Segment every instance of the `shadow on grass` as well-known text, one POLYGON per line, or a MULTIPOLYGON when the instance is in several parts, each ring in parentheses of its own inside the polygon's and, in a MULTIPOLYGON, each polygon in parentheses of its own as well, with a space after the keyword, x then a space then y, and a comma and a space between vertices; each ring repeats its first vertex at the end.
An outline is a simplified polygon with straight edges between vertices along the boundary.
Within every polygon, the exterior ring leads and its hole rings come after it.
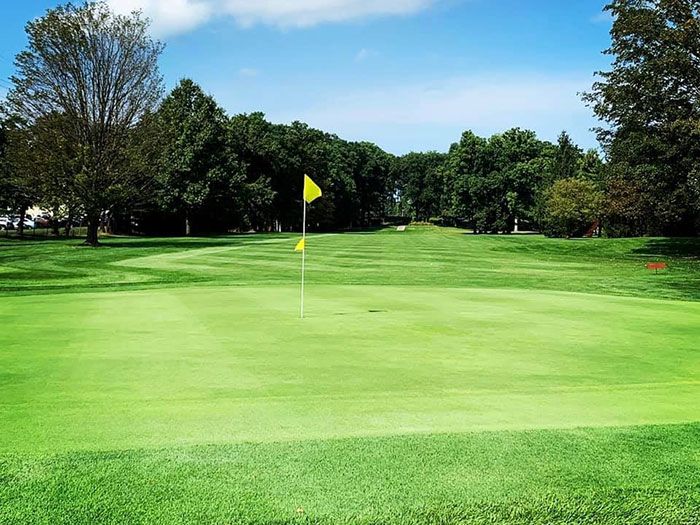
POLYGON ((397 228, 394 226, 373 226, 369 227, 360 227, 348 229, 339 230, 317 231, 311 233, 322 234, 326 233, 343 234, 373 233, 384 231, 391 231, 397 228))
POLYGON ((663 239, 650 239, 642 246, 632 250, 633 254, 646 257, 692 258, 700 258, 700 238, 665 238, 663 239))
POLYGON ((77 236, 50 236, 26 234, 20 238, 18 235, 5 235, 4 233, 0 235, 0 242, 9 244, 12 243, 16 243, 26 245, 37 244, 41 244, 49 242, 66 242, 77 241, 82 242, 84 238, 77 236))
POLYGON ((226 239, 213 240, 199 239, 195 240, 181 239, 160 239, 149 239, 139 240, 139 239, 124 241, 110 241, 112 240, 101 241, 100 248, 105 248, 107 249, 114 248, 149 249, 195 249, 202 248, 219 247, 227 245, 226 239))
POLYGON ((183 237, 171 236, 155 237, 151 236, 147 237, 130 236, 118 237, 102 237, 100 240, 100 246, 106 248, 155 248, 170 249, 202 248, 217 247, 240 243, 246 239, 256 236, 273 236, 278 234, 270 233, 230 233, 232 234, 210 235, 202 235, 194 237, 183 237))

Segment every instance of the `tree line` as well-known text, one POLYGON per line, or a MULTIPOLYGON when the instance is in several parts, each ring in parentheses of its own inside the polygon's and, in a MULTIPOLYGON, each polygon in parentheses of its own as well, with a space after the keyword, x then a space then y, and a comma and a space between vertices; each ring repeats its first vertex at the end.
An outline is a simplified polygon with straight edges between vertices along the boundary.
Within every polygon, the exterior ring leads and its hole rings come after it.
POLYGON ((612 44, 607 53, 614 57, 611 71, 603 72, 584 99, 607 125, 598 131, 603 153, 582 150, 563 132, 556 143, 540 140, 534 132, 515 128, 485 139, 467 131, 447 152, 425 152, 394 156, 369 142, 351 142, 296 121, 289 125, 270 123, 262 113, 229 115, 191 79, 184 79, 165 97, 157 60, 164 46, 149 37, 148 22, 138 13, 118 17, 102 2, 60 6, 27 24, 29 47, 15 58, 17 68, 0 122, 0 205, 20 213, 35 204, 71 216, 84 216, 88 226, 87 244, 96 245, 100 226, 120 232, 183 234, 234 231, 289 231, 301 228, 301 185, 306 173, 323 187, 325 198, 310 210, 309 223, 318 229, 333 230, 373 226, 391 219, 425 221, 471 228, 477 233, 503 233, 528 229, 565 237, 600 233, 611 236, 648 235, 697 235, 700 231, 700 67, 700 14, 693 0, 615 0, 605 8, 613 14, 612 44))

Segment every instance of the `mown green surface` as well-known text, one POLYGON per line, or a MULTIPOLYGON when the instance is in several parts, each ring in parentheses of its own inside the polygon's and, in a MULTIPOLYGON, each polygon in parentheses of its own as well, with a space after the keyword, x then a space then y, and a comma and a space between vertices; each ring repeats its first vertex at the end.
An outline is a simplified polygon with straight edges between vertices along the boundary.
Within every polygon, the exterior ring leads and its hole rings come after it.
POLYGON ((0 523, 700 523, 700 241, 657 239, 558 241, 534 237, 476 237, 454 230, 416 228, 404 234, 394 231, 318 236, 309 241, 308 319, 297 320, 299 259, 292 236, 244 236, 209 239, 108 239, 98 251, 77 247, 75 241, 0 242, 0 523), (643 269, 648 260, 667 260, 670 270, 656 275, 643 269))
MULTIPOLYGON (((309 240, 309 278, 316 284, 354 284, 538 289, 690 300, 700 300, 700 239, 590 239, 568 240, 545 239, 539 236, 475 236, 458 230, 427 228, 415 228, 405 233, 388 230, 371 233, 320 235, 309 240), (643 269, 646 262, 667 261, 671 270, 655 275, 643 269)), ((176 286, 184 284, 257 285, 297 284, 299 277, 299 260, 291 250, 298 237, 285 234, 183 239, 112 238, 103 241, 107 249, 89 250, 73 240, 19 242, 0 238, 0 292, 24 293, 65 292, 111 288, 134 288, 176 286)))

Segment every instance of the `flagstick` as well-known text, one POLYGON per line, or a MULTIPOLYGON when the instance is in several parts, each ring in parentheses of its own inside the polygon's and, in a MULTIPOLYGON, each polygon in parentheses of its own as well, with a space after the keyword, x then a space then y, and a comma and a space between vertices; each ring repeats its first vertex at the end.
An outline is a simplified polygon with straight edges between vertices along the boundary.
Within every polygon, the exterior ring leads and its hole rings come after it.
POLYGON ((304 317, 304 296, 305 274, 305 259, 306 247, 305 243, 306 233, 306 200, 302 198, 303 202, 303 242, 302 259, 301 282, 301 287, 300 316, 302 320, 304 317))

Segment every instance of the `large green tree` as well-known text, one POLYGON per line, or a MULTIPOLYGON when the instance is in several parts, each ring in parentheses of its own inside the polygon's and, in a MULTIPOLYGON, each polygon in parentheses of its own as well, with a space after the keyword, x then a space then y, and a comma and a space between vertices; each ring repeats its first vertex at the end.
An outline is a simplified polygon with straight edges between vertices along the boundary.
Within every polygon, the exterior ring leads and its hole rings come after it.
POLYGON ((98 230, 101 214, 114 206, 142 193, 147 182, 131 168, 128 151, 132 131, 144 115, 155 106, 162 93, 162 81, 156 64, 163 46, 148 35, 148 21, 137 12, 124 17, 113 14, 104 2, 87 2, 80 5, 67 4, 50 10, 43 16, 27 23, 28 48, 16 57, 17 74, 11 78, 13 86, 8 95, 9 108, 31 126, 42 126, 42 118, 59 113, 65 120, 65 135, 75 149, 79 168, 72 176, 70 192, 78 197, 87 216, 88 226, 87 244, 98 245, 98 230))
POLYGON ((259 228, 285 231, 301 228, 302 187, 304 174, 308 174, 323 188, 324 198, 316 202, 309 210, 309 225, 324 229, 341 229, 370 224, 385 215, 394 189, 390 179, 392 157, 374 144, 349 142, 299 122, 288 125, 274 124, 267 121, 261 112, 247 115, 238 115, 230 119, 228 141, 231 152, 240 162, 244 170, 253 205, 247 212, 250 224, 259 228))
MULTIPOLYGON (((227 133, 228 119, 223 109, 192 80, 183 79, 163 101, 156 113, 154 121, 160 133, 158 172, 161 204, 167 210, 178 213, 183 217, 185 235, 191 235, 193 218, 211 214, 221 222, 225 219, 226 211, 242 182, 242 173, 236 159, 227 156, 227 133), (219 213, 204 213, 218 209, 219 213)), ((220 229, 211 225, 199 224, 199 229, 220 229)))
POLYGON ((575 145, 568 133, 564 131, 559 135, 557 146, 552 165, 551 173, 552 181, 562 179, 574 177, 578 175, 581 168, 583 157, 583 153, 581 149, 575 145))
POLYGON ((369 142, 349 143, 349 146, 355 155, 356 161, 353 172, 354 183, 357 190, 357 198, 358 206, 356 216, 356 223, 361 226, 369 226, 377 223, 386 215, 390 201, 391 188, 389 184, 393 157, 374 144, 369 142))
POLYGON ((600 217, 603 198, 602 194, 593 182, 579 178, 558 179, 546 192, 545 197, 546 212, 543 227, 545 234, 557 237, 569 237, 580 236, 594 231, 600 217))
POLYGON ((394 164, 394 169, 397 173, 396 177, 400 198, 402 214, 411 216, 420 221, 425 221, 443 215, 447 206, 445 188, 445 174, 442 168, 447 158, 447 154, 436 152, 429 152, 425 153, 410 153, 398 158, 394 164))
POLYGON ((512 232, 517 220, 531 221, 534 215, 535 199, 546 168, 545 156, 551 153, 551 147, 537 139, 535 132, 515 128, 494 136, 487 140, 479 138, 470 132, 464 134, 460 143, 452 148, 447 163, 448 186, 452 189, 452 210, 477 232, 512 232))
POLYGON ((614 18, 611 47, 605 52, 613 57, 612 69, 599 73, 600 79, 584 97, 596 114, 609 125, 599 131, 599 137, 606 148, 611 165, 622 166, 615 172, 618 182, 621 175, 629 178, 647 195, 643 198, 648 204, 646 222, 649 233, 686 234, 700 232, 700 208, 698 200, 698 175, 700 171, 700 39, 700 3, 696 0, 613 0, 605 8, 614 18))
POLYGON ((262 231, 279 229, 278 219, 274 205, 276 194, 272 186, 272 180, 277 178, 279 173, 278 150, 278 127, 266 120, 263 113, 257 112, 250 114, 237 114, 229 120, 227 128, 227 144, 231 154, 236 156, 245 174, 246 190, 246 198, 242 199, 242 210, 246 226, 262 231))

